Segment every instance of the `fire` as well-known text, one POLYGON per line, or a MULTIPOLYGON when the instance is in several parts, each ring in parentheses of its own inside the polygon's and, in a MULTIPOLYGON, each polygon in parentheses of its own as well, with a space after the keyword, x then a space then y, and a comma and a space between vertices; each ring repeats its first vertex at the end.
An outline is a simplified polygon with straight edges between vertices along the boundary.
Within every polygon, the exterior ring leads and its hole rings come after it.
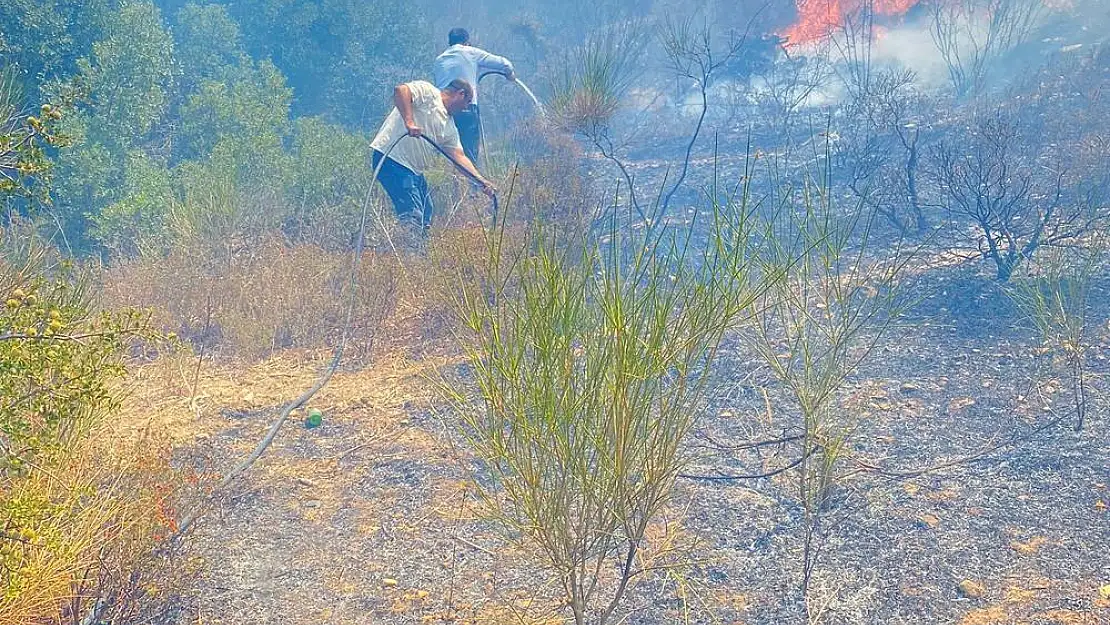
MULTIPOLYGON (((798 21, 781 34, 792 44, 803 44, 818 40, 826 36, 834 29, 844 23, 847 17, 868 7, 869 0, 797 0, 798 21)), ((922 0, 870 0, 870 5, 875 15, 892 16, 902 16, 922 0)))
MULTIPOLYGON (((920 4, 924 4, 928 0, 795 0, 797 4, 798 21, 780 34, 789 40, 788 45, 797 45, 809 43, 822 39, 838 27, 844 25, 849 17, 860 13, 869 7, 874 15, 895 18, 905 15, 909 10, 920 4)), ((1042 0, 1043 7, 1051 11, 1063 11, 1075 8, 1075 0, 1042 0)))

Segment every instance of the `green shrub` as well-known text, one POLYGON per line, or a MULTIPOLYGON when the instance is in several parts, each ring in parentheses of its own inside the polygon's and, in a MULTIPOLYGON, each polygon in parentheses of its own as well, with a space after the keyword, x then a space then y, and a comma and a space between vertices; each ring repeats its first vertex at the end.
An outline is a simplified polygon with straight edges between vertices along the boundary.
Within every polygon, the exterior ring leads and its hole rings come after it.
POLYGON ((143 622, 161 619, 167 604, 150 591, 153 580, 165 587, 168 570, 165 558, 155 553, 156 543, 173 529, 173 502, 180 479, 171 469, 163 446, 149 439, 125 442, 105 430, 106 420, 119 405, 112 388, 124 372, 124 356, 134 337, 151 338, 144 312, 95 312, 87 281, 75 267, 58 260, 27 231, 0 233, 0 291, 4 299, 0 315, 0 623, 79 622, 94 610, 112 623, 143 622))
POLYGON ((632 580, 643 570, 635 564, 645 547, 645 531, 667 503, 683 459, 679 445, 690 430, 722 336, 748 308, 754 298, 749 263, 747 205, 717 208, 713 242, 702 255, 691 251, 689 235, 661 226, 648 234, 622 239, 615 215, 604 237, 579 239, 573 246, 543 230, 518 248, 506 249, 503 224, 489 239, 485 266, 458 271, 456 291, 462 341, 473 373, 473 386, 462 383, 449 392, 466 426, 469 441, 494 479, 493 487, 478 486, 499 522, 539 550, 556 575, 576 624, 611 622, 632 580))
POLYGON ((5 300, 0 316, 0 433, 4 437, 0 460, 5 471, 19 473, 40 453, 59 450, 83 434, 97 419, 115 406, 109 386, 124 373, 121 357, 129 338, 144 331, 146 314, 135 311, 93 314, 86 281, 67 263, 50 264, 46 250, 31 243, 9 251, 8 257, 0 260, 0 293, 5 300))
POLYGON ((1089 301, 1094 279, 1104 259, 1105 244, 1100 241, 1087 248, 1055 248, 1049 250, 1036 260, 1026 264, 1006 287, 1006 293, 1021 312, 1033 323, 1045 347, 1052 356, 1054 368, 1060 365, 1071 386, 1076 419, 1075 430, 1082 430, 1088 409, 1088 387, 1087 352, 1089 341, 1089 301))

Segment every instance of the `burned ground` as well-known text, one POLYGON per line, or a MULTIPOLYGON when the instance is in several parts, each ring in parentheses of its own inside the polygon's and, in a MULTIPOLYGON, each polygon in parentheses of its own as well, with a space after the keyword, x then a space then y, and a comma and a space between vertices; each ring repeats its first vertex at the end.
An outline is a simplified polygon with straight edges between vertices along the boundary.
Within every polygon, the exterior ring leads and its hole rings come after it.
MULTIPOLYGON (((1090 360, 1095 399, 1086 428, 1075 432, 1066 382, 1052 373, 1051 359, 978 262, 923 268, 920 302, 845 386, 839 402, 855 426, 850 459, 830 504, 823 549, 812 585, 808 618, 798 593, 800 512, 790 471, 766 478, 732 480, 680 479, 668 515, 655 526, 646 557, 659 556, 660 569, 641 576, 627 604, 626 623, 715 622, 761 624, 802 623, 819 617, 830 623, 1095 624, 1110 622, 1105 546, 1110 540, 1110 455, 1105 434, 1105 376, 1110 370, 1110 300, 1104 280, 1093 295, 1090 360)), ((424 321, 391 319, 393 338, 370 367, 343 371, 312 403, 326 414, 319 429, 289 423, 272 450, 197 525, 186 548, 205 562, 181 622, 230 623, 556 623, 559 592, 538 554, 529 554, 487 518, 468 482, 482 471, 463 445, 457 421, 436 393, 434 379, 463 362, 443 341, 419 352, 403 345, 424 321)), ((311 382, 324 356, 298 352, 252 366, 221 363, 205 367, 192 405, 175 362, 156 361, 134 371, 128 422, 157 416, 178 436, 181 463, 221 472, 247 452, 291 393, 311 382)), ((789 464, 797 450, 787 444, 735 449, 751 441, 774 439, 790 428, 794 409, 765 366, 733 335, 721 357, 697 430, 687 442, 690 475, 763 474, 789 464)))

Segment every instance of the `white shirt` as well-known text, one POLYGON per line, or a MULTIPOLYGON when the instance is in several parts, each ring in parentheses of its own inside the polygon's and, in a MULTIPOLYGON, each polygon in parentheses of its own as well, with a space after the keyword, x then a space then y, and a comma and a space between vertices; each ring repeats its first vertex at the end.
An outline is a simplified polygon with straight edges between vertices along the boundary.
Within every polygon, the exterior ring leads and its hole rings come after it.
MULTIPOLYGON (((413 122, 421 129, 422 133, 446 150, 461 149, 461 144, 456 127, 443 104, 440 91, 427 81, 413 81, 406 84, 411 92, 412 98, 413 122)), ((435 149, 422 139, 413 137, 408 137, 401 140, 387 156, 418 174, 422 174, 430 167, 435 149)), ((398 138, 407 134, 407 129, 398 109, 394 107, 371 143, 372 148, 385 154, 398 138)))
POLYGON ((438 88, 443 89, 454 79, 462 79, 468 82, 472 87, 474 92, 473 103, 478 103, 478 86, 479 72, 494 71, 506 75, 513 72, 513 65, 508 59, 485 51, 479 48, 463 44, 457 44, 449 47, 436 58, 433 67, 435 84, 438 88))

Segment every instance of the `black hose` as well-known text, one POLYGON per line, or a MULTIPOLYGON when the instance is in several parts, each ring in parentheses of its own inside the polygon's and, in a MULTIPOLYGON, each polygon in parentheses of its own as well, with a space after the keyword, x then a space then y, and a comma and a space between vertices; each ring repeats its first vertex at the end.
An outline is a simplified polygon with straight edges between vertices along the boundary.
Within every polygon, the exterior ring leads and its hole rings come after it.
MULTIPOLYGON (((445 157, 462 173, 468 178, 477 184, 484 186, 484 183, 461 165, 455 158, 438 144, 425 135, 419 136, 426 141, 445 157)), ((499 213, 499 202, 496 193, 491 193, 490 197, 492 201, 492 216, 495 223, 499 213)))
MULTIPOLYGON (((480 113, 477 116, 478 121, 479 135, 479 141, 482 153, 488 154, 486 147, 484 127, 480 113)), ((508 74, 491 70, 483 73, 478 76, 477 81, 479 85, 484 77, 492 75, 500 75, 507 79, 508 79, 508 74)), ((496 208, 495 210, 495 219, 496 217, 496 208)), ((476 162, 474 166, 478 166, 476 162)))

